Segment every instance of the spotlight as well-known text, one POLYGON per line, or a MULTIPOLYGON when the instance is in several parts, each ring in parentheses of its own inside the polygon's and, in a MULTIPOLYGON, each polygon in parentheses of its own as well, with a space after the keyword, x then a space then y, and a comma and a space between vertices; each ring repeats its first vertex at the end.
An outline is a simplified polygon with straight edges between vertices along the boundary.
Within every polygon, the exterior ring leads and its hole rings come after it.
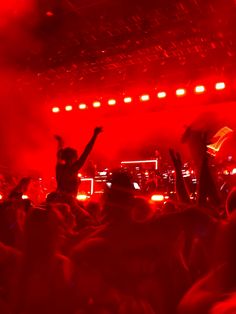
POLYGON ((72 111, 73 107, 71 105, 67 105, 65 108, 66 111, 72 111))
POLYGON ((79 110, 80 108, 82 110, 87 109, 87 105, 85 104, 79 104, 78 108, 79 106, 79 110))
POLYGON ((96 101, 94 102, 93 103, 93 107, 96 108, 101 107, 101 102, 97 101, 96 101))
POLYGON ((76 200, 82 201, 86 201, 88 197, 86 196, 88 195, 82 194, 78 194, 76 198, 78 199, 76 200))
POLYGON ((161 98, 165 98, 167 96, 166 92, 162 91, 164 92, 159 92, 157 95, 157 97, 161 99, 161 98))
POLYGON ((132 102, 132 98, 130 97, 125 97, 124 99, 124 103, 131 103, 132 102))
POLYGON ((186 94, 186 90, 184 89, 177 89, 176 91, 176 95, 179 96, 184 96, 186 94))
POLYGON ((109 100, 108 101, 108 105, 112 105, 110 106, 115 105, 116 105, 116 100, 115 99, 111 99, 109 100))
POLYGON ((160 194, 156 194, 151 196, 151 200, 154 202, 163 202, 165 199, 164 195, 160 194))
POLYGON ((149 101, 150 100, 150 96, 148 95, 142 95, 141 97, 140 95, 140 100, 143 101, 149 101))
POLYGON ((53 107, 52 110, 53 113, 57 113, 60 112, 60 108, 58 107, 53 107))
POLYGON ((195 89, 195 93, 201 93, 205 92, 205 87, 203 86, 196 86, 195 89))
POLYGON ((215 84, 215 89, 218 90, 222 90, 226 88, 226 84, 223 82, 219 82, 215 84))
POLYGON ((235 175, 236 173, 236 168, 233 168, 231 172, 231 175, 235 175))

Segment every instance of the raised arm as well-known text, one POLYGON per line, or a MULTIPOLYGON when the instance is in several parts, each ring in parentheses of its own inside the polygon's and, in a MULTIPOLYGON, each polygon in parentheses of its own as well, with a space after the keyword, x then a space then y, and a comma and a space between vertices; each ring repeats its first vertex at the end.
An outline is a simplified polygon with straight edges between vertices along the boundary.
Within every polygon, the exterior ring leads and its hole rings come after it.
POLYGON ((179 153, 175 153, 173 149, 170 149, 169 152, 171 158, 175 169, 176 185, 176 190, 177 196, 180 201, 184 203, 190 203, 190 198, 186 187, 182 173, 182 162, 181 157, 179 153))
POLYGON ((78 171, 84 164, 94 145, 98 135, 102 132, 102 127, 96 127, 94 130, 94 131, 93 135, 88 143, 85 148, 82 154, 79 158, 73 165, 76 171, 78 171))
POLYGON ((61 159, 61 154, 64 144, 64 142, 61 136, 57 135, 54 135, 54 138, 57 142, 57 161, 59 161, 60 163, 61 159))
POLYGON ((12 190, 9 194, 8 198, 11 199, 21 199, 23 194, 27 193, 28 188, 31 181, 31 177, 25 177, 20 180, 20 181, 12 190))
POLYGON ((210 157, 208 153, 207 152, 207 135, 205 132, 202 136, 202 146, 203 148, 201 154, 202 160, 199 172, 199 184, 198 197, 198 201, 199 205, 205 206, 207 205, 207 201, 209 198, 209 200, 212 205, 218 206, 222 203, 221 202, 218 189, 217 188, 216 180, 213 172, 210 165, 210 157))

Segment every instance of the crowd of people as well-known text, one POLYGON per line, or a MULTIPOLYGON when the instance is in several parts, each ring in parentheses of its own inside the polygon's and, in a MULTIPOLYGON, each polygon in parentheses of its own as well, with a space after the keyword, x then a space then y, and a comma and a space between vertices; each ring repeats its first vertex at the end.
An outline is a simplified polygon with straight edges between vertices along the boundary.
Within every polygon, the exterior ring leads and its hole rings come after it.
POLYGON ((220 196, 211 166, 211 161, 207 151, 207 135, 191 130, 195 145, 196 171, 198 175, 198 193, 197 202, 191 200, 182 175, 182 163, 180 154, 171 149, 170 154, 175 169, 177 202, 165 202, 160 210, 153 210, 147 199, 136 195, 131 174, 121 169, 113 170, 111 178, 111 186, 107 187, 100 201, 91 201, 83 205, 76 198, 79 186, 78 172, 84 164, 103 128, 97 127, 80 158, 75 149, 65 147, 60 136, 55 137, 58 143, 56 173, 57 189, 48 195, 43 203, 35 208, 29 199, 21 199, 27 190, 30 180, 24 177, 0 205, 0 314, 175 314, 223 314, 236 313, 236 253, 234 249, 236 238, 236 189, 230 192, 225 202, 220 196))

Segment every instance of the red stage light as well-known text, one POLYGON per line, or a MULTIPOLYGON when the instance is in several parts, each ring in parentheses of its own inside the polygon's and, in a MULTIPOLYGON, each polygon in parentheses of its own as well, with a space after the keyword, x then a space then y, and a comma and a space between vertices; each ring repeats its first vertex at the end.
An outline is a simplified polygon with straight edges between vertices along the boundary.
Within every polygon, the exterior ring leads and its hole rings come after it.
POLYGON ((96 108, 101 107, 101 102, 97 101, 96 101, 94 102, 93 103, 93 107, 96 108))
POLYGON ((158 92, 157 97, 160 98, 165 98, 167 96, 166 92, 162 91, 164 92, 158 92))
POLYGON ((132 102, 132 98, 130 97, 125 97, 124 99, 124 103, 131 103, 132 102))
POLYGON ((195 93, 201 93, 205 92, 205 87, 201 85, 202 86, 196 86, 195 89, 195 93))
POLYGON ((150 100, 150 96, 148 95, 142 95, 141 97, 140 95, 140 100, 143 101, 149 101, 150 100))
POLYGON ((65 108, 66 111, 72 111, 73 107, 71 105, 67 105, 65 108))
POLYGON ((226 88, 226 84, 223 82, 219 82, 215 84, 215 89, 218 90, 222 90, 226 88))
POLYGON ((82 110, 87 109, 87 105, 85 104, 79 104, 78 108, 79 106, 79 110, 80 108, 82 110))
POLYGON ((53 113, 57 113, 60 112, 60 108, 58 107, 53 107, 52 110, 53 113))
POLYGON ((111 99, 109 100, 108 101, 108 105, 112 105, 110 106, 115 105, 116 105, 116 100, 115 99, 111 99))
POLYGON ((176 95, 179 96, 184 96, 186 94, 186 90, 184 89, 177 89, 176 91, 176 95))

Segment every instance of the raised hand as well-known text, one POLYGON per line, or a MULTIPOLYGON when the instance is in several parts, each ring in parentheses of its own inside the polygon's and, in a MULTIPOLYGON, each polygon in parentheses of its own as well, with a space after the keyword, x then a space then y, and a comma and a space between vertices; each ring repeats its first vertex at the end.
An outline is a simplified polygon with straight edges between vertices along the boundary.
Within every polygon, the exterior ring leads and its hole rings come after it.
POLYGON ((59 142, 63 142, 63 140, 61 136, 59 135, 54 135, 54 139, 59 142))
POLYGON ((100 134, 103 130, 103 128, 101 127, 96 127, 94 130, 94 134, 96 135, 100 134))
POLYGON ((196 130, 189 128, 188 128, 182 138, 182 142, 188 144, 192 159, 195 165, 197 170, 200 171, 200 168, 202 164, 202 161, 207 158, 207 145, 210 145, 209 141, 210 135, 208 131, 200 130, 196 130))
POLYGON ((176 180, 176 190, 177 196, 179 200, 185 203, 190 203, 190 200, 188 192, 186 187, 185 184, 182 173, 182 163, 181 156, 177 151, 176 153, 173 149, 169 149, 169 153, 175 168, 176 180))
POLYGON ((64 142, 61 136, 59 135, 54 135, 54 139, 57 141, 58 145, 57 149, 58 149, 59 152, 63 147, 64 145, 64 142))

